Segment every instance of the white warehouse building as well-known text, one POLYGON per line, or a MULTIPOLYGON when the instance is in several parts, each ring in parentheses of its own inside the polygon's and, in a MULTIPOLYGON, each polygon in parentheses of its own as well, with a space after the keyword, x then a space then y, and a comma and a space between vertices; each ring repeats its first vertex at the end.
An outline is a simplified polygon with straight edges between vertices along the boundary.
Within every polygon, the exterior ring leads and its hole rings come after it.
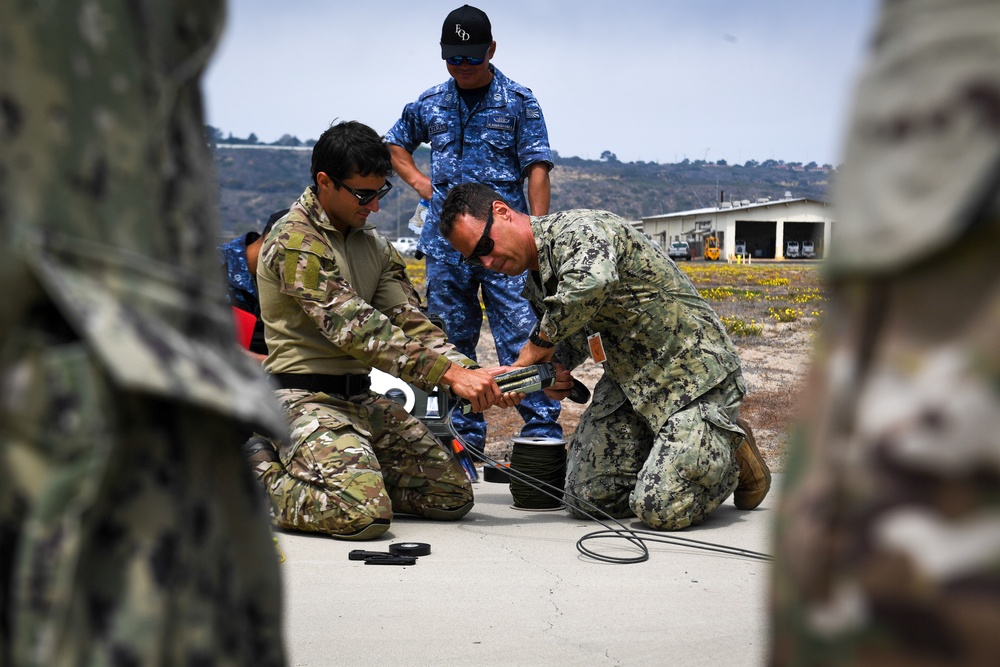
POLYGON ((704 238, 715 235, 719 240, 722 260, 736 255, 737 242, 744 244, 746 254, 755 259, 782 259, 790 241, 800 246, 805 242, 812 242, 817 257, 824 257, 829 246, 833 220, 831 207, 825 202, 809 199, 791 199, 772 200, 768 199, 746 200, 721 203, 716 207, 691 210, 642 218, 642 231, 665 250, 671 241, 688 241, 695 256, 701 256, 704 238))

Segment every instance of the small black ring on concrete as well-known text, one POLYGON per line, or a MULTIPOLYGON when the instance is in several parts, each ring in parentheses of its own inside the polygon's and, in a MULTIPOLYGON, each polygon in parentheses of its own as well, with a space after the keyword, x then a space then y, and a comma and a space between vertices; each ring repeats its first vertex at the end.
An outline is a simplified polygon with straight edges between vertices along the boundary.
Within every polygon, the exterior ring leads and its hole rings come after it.
POLYGON ((431 547, 428 543, 408 542, 389 544, 389 552, 396 556, 409 556, 416 557, 429 555, 431 552, 431 547))

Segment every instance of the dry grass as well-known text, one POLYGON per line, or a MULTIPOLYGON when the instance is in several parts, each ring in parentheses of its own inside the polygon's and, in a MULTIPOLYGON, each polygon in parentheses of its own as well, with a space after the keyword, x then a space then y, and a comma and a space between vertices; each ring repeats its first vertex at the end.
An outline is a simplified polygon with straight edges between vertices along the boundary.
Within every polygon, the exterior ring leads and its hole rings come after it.
POLYGON ((750 265, 719 265, 698 262, 681 265, 692 281, 723 319, 739 352, 749 390, 742 407, 742 415, 754 429, 758 444, 773 469, 781 470, 790 424, 796 412, 810 358, 813 337, 821 317, 826 296, 817 264, 776 262, 750 265))
MULTIPOLYGON (((739 352, 749 392, 743 403, 742 415, 753 427, 760 448, 774 470, 781 469, 790 421, 794 415, 809 361, 813 335, 823 308, 825 296, 817 264, 783 262, 740 265, 696 261, 682 262, 680 266, 724 321, 739 352)), ((496 458, 509 458, 511 438, 517 435, 521 421, 516 411, 493 408, 485 413, 488 425, 487 453, 496 458)), ((564 400, 561 420, 566 436, 572 434, 585 407, 564 400)), ((496 356, 489 327, 485 323, 477 352, 482 365, 496 364, 496 356)), ((592 388, 603 372, 600 366, 588 362, 575 371, 575 375, 592 388)), ((408 267, 412 279, 422 293, 424 286, 424 263, 411 260, 408 267)))

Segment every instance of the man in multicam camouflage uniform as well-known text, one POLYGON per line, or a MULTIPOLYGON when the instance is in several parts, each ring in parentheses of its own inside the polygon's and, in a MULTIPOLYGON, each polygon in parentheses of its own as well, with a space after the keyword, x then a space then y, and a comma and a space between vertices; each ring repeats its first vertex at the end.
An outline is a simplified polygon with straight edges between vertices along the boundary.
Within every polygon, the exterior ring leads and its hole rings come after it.
MULTIPOLYGON (((537 318, 522 295, 524 276, 503 276, 465 264, 437 229, 441 206, 450 188, 469 181, 488 184, 519 210, 542 216, 549 211, 551 155, 545 122, 539 103, 530 90, 504 76, 491 62, 496 49, 488 16, 478 9, 465 4, 449 14, 442 26, 442 55, 451 79, 422 93, 418 99, 405 107, 401 117, 386 135, 396 172, 430 204, 417 247, 426 257, 428 311, 443 319, 449 338, 461 352, 475 360, 485 308, 500 365, 512 364, 537 318), (412 154, 422 142, 431 146, 430 175, 417 169, 412 154)), ((516 406, 524 423, 519 436, 561 439, 560 404, 537 391, 516 406)), ((486 440, 486 424, 480 414, 455 414, 455 427, 470 447, 482 453, 486 440)))
POLYGON ((343 539, 371 539, 387 531, 394 511, 443 520, 459 519, 473 507, 470 480, 453 454, 399 404, 369 390, 372 366, 428 391, 439 385, 470 401, 476 410, 486 409, 501 396, 491 373, 457 351, 419 309, 419 299, 407 276, 403 259, 390 243, 365 223, 370 214, 379 211, 379 200, 392 187, 386 177, 393 172, 388 147, 371 128, 356 122, 342 122, 326 130, 313 149, 312 184, 268 235, 258 265, 258 286, 269 354, 264 366, 283 388, 277 393, 291 423, 292 442, 280 449, 280 462, 265 442, 249 455, 274 504, 277 524, 284 528, 321 532, 343 539))
MULTIPOLYGON (((467 260, 510 276, 529 271, 525 294, 542 315, 515 365, 522 366, 552 359, 571 370, 591 354, 606 370, 571 442, 567 465, 566 491, 620 518, 633 514, 653 529, 675 530, 703 522, 734 490, 737 508, 753 509, 766 497, 771 476, 745 424, 738 421, 740 403, 746 390, 737 354, 717 316, 671 259, 623 220, 605 211, 574 210, 534 218, 518 212, 487 186, 467 183, 450 191, 441 215, 441 232, 467 260)), ((572 380, 566 373, 550 394, 557 397, 567 396, 572 380)), ((567 499, 575 514, 580 505, 567 499)))
POLYGON ((802 429, 788 454, 776 543, 772 665, 994 665, 1000 653, 1000 264, 995 256, 1000 245, 1000 4, 993 0, 899 0, 884 3, 870 61, 860 81, 837 198, 838 220, 827 270, 832 283, 823 341, 802 429))
POLYGON ((283 665, 280 579, 263 501, 240 453, 239 423, 274 433, 283 430, 281 415, 260 372, 238 349, 214 249, 218 229, 210 154, 204 138, 199 79, 222 24, 222 4, 208 0, 47 2, 7 0, 0 4, 0 231, 5 249, 0 278, 0 470, 0 665, 152 665, 156 664, 283 665))

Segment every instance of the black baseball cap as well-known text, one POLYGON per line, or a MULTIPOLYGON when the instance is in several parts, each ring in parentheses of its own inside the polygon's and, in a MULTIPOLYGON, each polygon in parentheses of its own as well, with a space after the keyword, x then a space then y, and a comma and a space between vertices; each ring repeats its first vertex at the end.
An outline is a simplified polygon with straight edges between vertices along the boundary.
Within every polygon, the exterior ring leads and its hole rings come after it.
POLYGON ((485 12, 469 5, 464 5, 449 14, 443 23, 441 42, 443 60, 455 56, 463 56, 477 58, 485 58, 487 52, 493 41, 491 30, 491 24, 485 12))

